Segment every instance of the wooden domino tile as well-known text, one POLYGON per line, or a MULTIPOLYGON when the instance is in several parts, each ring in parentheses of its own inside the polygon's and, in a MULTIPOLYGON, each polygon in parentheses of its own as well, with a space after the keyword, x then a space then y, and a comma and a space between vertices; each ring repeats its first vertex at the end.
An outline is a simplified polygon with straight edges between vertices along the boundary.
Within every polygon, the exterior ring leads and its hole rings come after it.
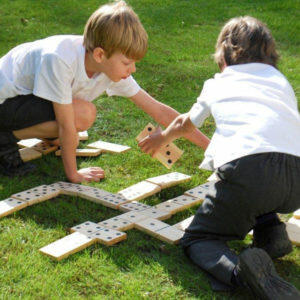
MULTIPOLYGON (((79 157, 92 157, 99 156, 101 154, 102 150, 100 149, 76 149, 76 156, 79 157)), ((61 156, 61 150, 57 150, 55 153, 56 156, 61 156)))
POLYGON ((290 218, 288 221, 288 223, 293 224, 295 224, 299 229, 299 235, 300 233, 300 220, 294 217, 290 218))
POLYGON ((174 203, 181 206, 182 208, 182 210, 195 206, 202 203, 203 201, 203 199, 185 195, 181 195, 181 196, 176 197, 172 199, 168 200, 168 202, 173 203, 174 203))
POLYGON ((146 216, 150 218, 154 218, 160 220, 164 220, 170 218, 172 214, 170 212, 166 211, 160 210, 154 207, 153 207, 140 211, 139 212, 139 213, 146 216))
POLYGON ((171 173, 170 173, 147 179, 145 180, 147 181, 158 185, 162 188, 167 188, 187 181, 191 179, 191 176, 187 175, 177 172, 173 172, 171 173))
POLYGON ((40 158, 42 155, 41 153, 31 148, 21 148, 23 149, 19 149, 19 151, 21 158, 23 162, 27 162, 32 160, 40 158))
POLYGON ((88 200, 97 203, 102 204, 104 203, 103 198, 104 197, 110 195, 111 193, 101 189, 90 187, 89 188, 85 188, 80 191, 77 192, 77 196, 88 200))
MULTIPOLYGON (((183 153, 183 151, 178 148, 174 143, 170 143, 162 148, 154 157, 155 158, 159 161, 166 167, 170 169, 176 161, 180 158, 183 153)), ((149 123, 135 139, 139 142, 147 136, 155 132, 156 129, 155 126, 150 123, 149 123)))
POLYGON ((11 198, 19 199, 20 200, 25 201, 30 205, 44 201, 55 197, 59 195, 60 191, 60 190, 48 185, 42 185, 13 195, 12 194, 11 198))
POLYGON ((168 227, 164 228, 156 232, 157 236, 156 237, 160 240, 161 240, 170 244, 178 244, 184 233, 183 231, 171 226, 168 227))
POLYGON ((88 140, 88 132, 86 131, 80 131, 82 132, 78 132, 79 140, 82 141, 88 140))
POLYGON ((31 138, 33 139, 25 139, 21 140, 17 143, 19 147, 24 148, 31 148, 42 142, 42 140, 35 138, 31 138))
POLYGON ((75 184, 67 182, 56 182, 56 183, 49 185, 52 187, 59 190, 61 194, 73 196, 78 196, 80 192, 81 193, 88 191, 92 188, 90 187, 78 184, 75 184))
POLYGON ((123 145, 116 144, 102 141, 99 140, 86 146, 89 148, 101 149, 103 152, 118 153, 122 153, 127 151, 131 149, 131 147, 123 145))
POLYGON ((126 212, 129 211, 139 211, 144 210, 148 208, 150 208, 152 207, 146 204, 134 201, 120 205, 119 209, 126 212))
POLYGON ((148 234, 149 234, 154 237, 157 237, 157 231, 170 226, 169 224, 162 222, 156 219, 150 218, 148 218, 144 220, 141 220, 135 223, 134 228, 135 228, 148 234))
POLYGON ((136 138, 137 142, 139 142, 147 136, 155 132, 155 128, 156 129, 154 125, 150 123, 149 122, 146 126, 140 133, 136 138))
POLYGON ((182 156, 183 152, 182 150, 178 148, 175 144, 171 143, 167 145, 166 145, 155 154, 154 157, 155 158, 161 162, 166 168, 170 169, 177 160, 182 156))
POLYGON ((148 218, 147 216, 140 214, 140 212, 131 211, 126 213, 125 213, 118 216, 119 217, 122 219, 124 219, 134 224, 137 222, 148 218))
POLYGON ((99 224, 89 221, 87 221, 83 223, 75 226, 70 229, 70 232, 79 232, 83 234, 89 235, 93 233, 102 229, 102 228, 99 224))
POLYGON ((121 205, 128 202, 128 200, 121 195, 119 194, 113 194, 111 193, 105 196, 101 197, 101 204, 107 207, 109 207, 115 209, 119 209, 120 205, 121 205))
POLYGON ((293 217, 297 219, 300 219, 300 209, 296 210, 293 214, 293 217))
POLYGON ((134 227, 134 223, 131 222, 127 220, 123 219, 118 216, 99 222, 98 224, 101 226, 112 229, 120 231, 124 231, 132 229, 134 227))
POLYGON ((206 184, 201 185, 189 190, 184 193, 184 195, 186 195, 202 199, 203 201, 205 196, 208 190, 209 184, 206 183, 206 184))
POLYGON ((123 195, 124 197, 130 201, 137 201, 143 199, 156 193, 161 191, 161 187, 155 184, 146 181, 142 181, 123 190, 119 191, 119 194, 123 195))
POLYGON ((215 182, 219 181, 220 179, 216 173, 215 172, 211 174, 207 179, 208 182, 214 181, 215 182))
POLYGON ((84 249, 93 244, 97 242, 97 238, 93 237, 89 237, 85 234, 79 232, 75 232, 69 235, 68 235, 63 238, 56 241, 38 250, 42 253, 49 256, 54 259, 58 261, 69 256, 70 255, 84 249))
POLYGON ((28 203, 27 202, 12 198, 10 198, 0 201, 0 218, 8 215, 11 214, 16 211, 20 210, 28 205, 28 203))
POLYGON ((43 154, 44 155, 48 154, 57 150, 58 148, 58 146, 53 145, 49 145, 49 144, 43 141, 41 141, 41 142, 33 146, 32 149, 33 149, 43 154))
POLYGON ((91 234, 89 237, 93 239, 94 238, 96 238, 97 242, 109 246, 113 245, 127 238, 127 234, 123 232, 107 228, 106 229, 105 227, 100 230, 91 234))
MULTIPOLYGON (((299 246, 300 246, 300 228, 299 221, 298 223, 293 220, 291 222, 290 220, 286 223, 286 228, 289 238, 294 245, 299 246)), ((300 220, 296 220, 298 221, 300 220)))
POLYGON ((179 230, 185 231, 185 230, 191 223, 194 217, 195 216, 192 216, 184 220, 179 222, 180 223, 173 224, 175 225, 171 226, 179 230))
POLYGON ((174 214, 185 209, 186 209, 186 207, 182 205, 172 202, 172 200, 168 200, 168 201, 163 202, 157 205, 155 205, 155 208, 159 209, 157 210, 165 211, 173 215, 174 214))

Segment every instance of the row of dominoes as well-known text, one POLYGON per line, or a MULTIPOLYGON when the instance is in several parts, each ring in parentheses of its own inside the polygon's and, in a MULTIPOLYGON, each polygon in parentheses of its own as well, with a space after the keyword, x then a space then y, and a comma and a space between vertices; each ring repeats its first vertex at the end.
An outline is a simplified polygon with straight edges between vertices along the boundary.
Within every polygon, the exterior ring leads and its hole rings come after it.
MULTIPOLYGON (((183 235, 185 230, 190 224, 194 216, 192 216, 172 226, 161 221, 169 218, 177 212, 202 202, 203 198, 202 196, 208 186, 204 184, 188 191, 183 195, 170 200, 165 201, 154 207, 138 202, 133 202, 121 205, 119 209, 126 212, 126 213, 98 223, 98 224, 88 221, 82 224, 75 226, 71 229, 72 234, 65 237, 41 249, 41 252, 57 260, 60 260, 87 247, 92 244, 98 242, 107 245, 111 245, 126 239, 126 234, 122 232, 135 228, 165 242, 172 244, 177 244, 183 235), (191 194, 196 195, 196 197, 191 197, 191 194), (96 232, 98 234, 91 235, 96 232)), ((300 246, 300 224, 299 219, 291 218, 286 224, 289 237, 293 244, 300 246)))
POLYGON ((119 209, 120 206, 128 202, 141 200, 160 191, 164 188, 184 182, 190 179, 191 177, 187 175, 175 172, 156 177, 147 179, 116 194, 111 193, 104 190, 83 185, 64 182, 59 182, 49 185, 43 185, 12 195, 10 198, 0 201, 0 217, 6 216, 27 206, 31 205, 50 199, 59 195, 59 194, 63 194, 80 197, 103 205, 115 209, 119 209))
MULTIPOLYGON (((51 145, 37 138, 30 139, 21 140, 17 143, 21 149, 19 150, 21 157, 24 162, 39 158, 43 155, 45 155, 55 151, 56 156, 61 156, 61 150, 58 150, 58 146, 51 145)), ((86 157, 87 156, 91 157, 92 156, 97 156, 104 152, 116 153, 120 153, 128 151, 130 147, 122 145, 102 141, 98 141, 87 145, 87 149, 76 149, 76 156, 86 157)), ((88 140, 88 135, 87 131, 83 131, 78 133, 80 140, 88 140)))
MULTIPOLYGON (((184 233, 182 228, 170 225, 161 221, 169 218, 178 212, 195 205, 202 203, 204 191, 206 188, 206 184, 187 191, 185 194, 159 204, 153 207, 139 202, 134 201, 129 203, 121 204, 119 209, 125 213, 107 220, 99 222, 98 224, 88 221, 71 228, 71 234, 51 244, 40 249, 40 251, 56 260, 60 260, 89 246, 94 243, 101 243, 107 245, 112 245, 122 240, 126 239, 126 234, 122 232, 135 228, 168 243, 177 244, 184 233), (102 229, 106 228, 107 232, 102 229)), ((170 182, 166 183, 166 178, 160 177, 164 180, 159 181, 156 177, 155 182, 159 182, 164 185, 169 186, 170 182)))

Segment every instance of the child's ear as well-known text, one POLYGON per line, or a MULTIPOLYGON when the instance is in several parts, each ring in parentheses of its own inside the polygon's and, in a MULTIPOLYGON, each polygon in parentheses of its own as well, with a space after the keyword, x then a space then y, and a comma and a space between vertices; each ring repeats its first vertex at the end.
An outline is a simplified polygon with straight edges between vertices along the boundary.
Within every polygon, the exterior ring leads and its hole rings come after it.
POLYGON ((105 54, 104 50, 100 47, 96 47, 93 51, 93 56, 94 60, 98 63, 101 63, 105 55, 105 54))

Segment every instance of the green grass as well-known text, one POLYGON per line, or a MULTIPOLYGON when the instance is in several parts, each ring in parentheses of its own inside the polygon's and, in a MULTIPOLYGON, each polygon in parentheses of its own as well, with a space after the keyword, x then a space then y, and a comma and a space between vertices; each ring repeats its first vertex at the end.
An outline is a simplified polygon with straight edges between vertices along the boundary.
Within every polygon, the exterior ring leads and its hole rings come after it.
MULTIPOLYGON (((119 214, 119 212, 78 198, 60 196, 55 199, 23 210, 0 220, 0 297, 5 299, 24 298, 46 299, 51 298, 144 298, 251 299, 246 292, 238 290, 232 294, 212 292, 205 275, 189 262, 179 247, 167 245, 136 230, 129 231, 127 240, 114 247, 92 246, 60 262, 55 262, 39 253, 38 249, 66 235, 66 229, 87 220, 98 222, 119 214)), ((298 99, 300 94, 300 86, 299 1, 258 1, 184 0, 180 1, 134 0, 129 2, 139 15, 149 35, 149 50, 147 56, 139 63, 135 77, 142 87, 158 99, 182 112, 187 112, 200 92, 204 81, 218 71, 211 57, 219 30, 226 20, 234 16, 249 15, 256 17, 267 23, 275 38, 281 55, 280 69, 292 84, 298 99)), ((92 185, 113 192, 117 191, 146 178, 168 172, 163 166, 140 152, 134 138, 151 119, 126 99, 102 97, 95 101, 99 112, 97 120, 93 128, 89 130, 90 142, 100 138, 107 141, 130 145, 133 149, 127 153, 119 155, 104 154, 98 158, 78 159, 78 167, 101 166, 106 170, 107 178, 103 181, 92 185)), ((40 1, 28 0, 1 0, 0 5, 0 55, 4 54, 12 47, 20 43, 58 34, 81 34, 87 17, 104 1, 90 0, 86 1, 72 0, 59 1, 49 0, 40 1)), ((0 178, 0 199, 4 199, 17 192, 42 184, 48 184, 65 179, 61 161, 52 154, 36 161, 38 174, 18 179, 0 178)), ((172 170, 192 175, 192 181, 163 191, 159 194, 144 201, 152 205, 179 195, 184 191, 205 181, 210 173, 196 168, 203 158, 203 151, 185 140, 179 140, 176 144, 186 152, 172 170)), ((300 289, 299 249, 294 248, 293 253, 275 262, 278 272, 300 289)), ((166 222, 173 224, 193 214, 196 209, 191 209, 175 216, 166 222)), ((202 129, 209 137, 213 134, 214 124, 209 118, 202 129)), ((233 243, 234 248, 239 251, 251 242, 247 240, 233 243)))

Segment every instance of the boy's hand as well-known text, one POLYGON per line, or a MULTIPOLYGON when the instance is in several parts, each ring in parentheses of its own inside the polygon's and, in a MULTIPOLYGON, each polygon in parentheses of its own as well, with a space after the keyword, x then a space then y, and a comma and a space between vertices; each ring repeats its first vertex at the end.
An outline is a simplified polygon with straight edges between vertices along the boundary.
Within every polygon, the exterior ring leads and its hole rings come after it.
POLYGON ((69 178, 70 181, 74 183, 89 182, 94 181, 98 182, 99 181, 105 177, 105 173, 103 169, 99 167, 88 167, 90 168, 85 168, 78 170, 77 174, 71 178, 69 178))
POLYGON ((138 145, 141 149, 144 152, 150 154, 153 158, 157 152, 158 152, 160 148, 166 144, 167 144, 167 141, 166 141, 164 136, 163 136, 161 127, 158 127, 154 133, 146 137, 139 142, 138 145))

